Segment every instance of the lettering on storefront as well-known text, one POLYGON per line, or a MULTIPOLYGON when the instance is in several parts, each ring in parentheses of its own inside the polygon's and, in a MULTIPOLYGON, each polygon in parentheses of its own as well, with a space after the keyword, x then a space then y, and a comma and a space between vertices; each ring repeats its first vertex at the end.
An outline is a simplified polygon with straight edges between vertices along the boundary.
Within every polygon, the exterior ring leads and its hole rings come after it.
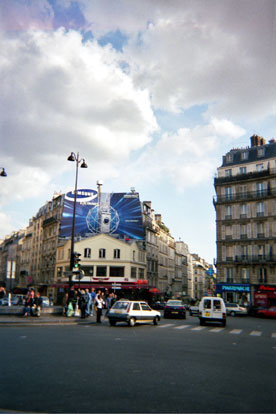
POLYGON ((250 286, 236 286, 222 285, 222 291, 226 291, 230 292, 228 291, 239 292, 246 292, 250 293, 250 286))
POLYGON ((274 291, 274 292, 276 291, 275 287, 270 286, 260 285, 258 290, 269 291, 274 291))

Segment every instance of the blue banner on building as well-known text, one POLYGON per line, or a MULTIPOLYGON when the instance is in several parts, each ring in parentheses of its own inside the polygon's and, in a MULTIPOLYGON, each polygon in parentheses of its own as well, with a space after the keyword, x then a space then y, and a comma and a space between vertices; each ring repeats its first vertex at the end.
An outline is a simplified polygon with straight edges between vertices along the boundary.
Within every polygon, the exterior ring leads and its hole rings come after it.
MULTIPOLYGON (((75 218, 75 236, 84 236, 94 235, 102 233, 111 234, 115 234, 122 238, 128 237, 132 239, 144 240, 145 236, 142 218, 142 214, 141 205, 138 193, 101 193, 99 199, 97 191, 85 189, 77 191, 75 218)), ((64 202, 63 212, 60 229, 60 237, 71 237, 74 201, 74 194, 71 192, 66 194, 64 202)))

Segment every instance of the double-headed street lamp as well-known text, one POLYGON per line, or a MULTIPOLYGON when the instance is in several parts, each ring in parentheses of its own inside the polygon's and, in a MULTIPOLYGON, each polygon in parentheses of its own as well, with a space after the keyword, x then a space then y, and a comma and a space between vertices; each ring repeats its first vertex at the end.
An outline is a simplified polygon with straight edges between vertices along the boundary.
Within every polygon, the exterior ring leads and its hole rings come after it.
POLYGON ((74 247, 75 227, 75 220, 76 204, 77 192, 78 172, 78 168, 81 163, 80 168, 88 168, 84 158, 80 159, 79 158, 79 153, 75 154, 74 152, 71 152, 71 155, 66 160, 76 162, 76 166, 75 185, 74 198, 73 211, 72 226, 71 245, 70 266, 70 271, 72 271, 74 267, 74 247))
POLYGON ((0 176, 5 177, 7 176, 7 174, 5 170, 5 168, 1 167, 0 168, 2 168, 1 173, 0 171, 0 176))

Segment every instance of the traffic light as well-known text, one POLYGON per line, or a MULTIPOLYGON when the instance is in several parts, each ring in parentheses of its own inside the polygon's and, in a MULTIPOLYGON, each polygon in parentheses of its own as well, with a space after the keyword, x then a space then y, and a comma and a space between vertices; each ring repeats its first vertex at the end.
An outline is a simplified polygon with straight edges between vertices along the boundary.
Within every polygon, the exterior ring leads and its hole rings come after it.
POLYGON ((73 259, 74 257, 73 264, 73 271, 79 270, 80 266, 80 262, 81 260, 80 258, 81 254, 76 252, 74 252, 74 256, 73 259))

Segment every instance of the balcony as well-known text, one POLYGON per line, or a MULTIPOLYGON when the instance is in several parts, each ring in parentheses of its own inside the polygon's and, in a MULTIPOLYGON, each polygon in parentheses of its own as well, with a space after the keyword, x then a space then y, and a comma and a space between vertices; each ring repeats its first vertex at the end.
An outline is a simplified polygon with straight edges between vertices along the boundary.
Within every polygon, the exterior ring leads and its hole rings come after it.
POLYGON ((274 189, 266 189, 261 191, 243 192, 232 194, 228 194, 219 196, 215 196, 213 199, 213 203, 216 204, 223 203, 227 203, 241 201, 248 201, 262 199, 269 197, 275 197, 276 195, 276 188, 272 188, 274 189))
POLYGON ((214 184, 215 186, 223 184, 226 184, 234 182, 245 181, 252 179, 256 179, 264 177, 272 176, 276 174, 276 169, 265 169, 261 171, 248 172, 248 173, 234 175, 223 177, 215 177, 214 180, 214 184))

